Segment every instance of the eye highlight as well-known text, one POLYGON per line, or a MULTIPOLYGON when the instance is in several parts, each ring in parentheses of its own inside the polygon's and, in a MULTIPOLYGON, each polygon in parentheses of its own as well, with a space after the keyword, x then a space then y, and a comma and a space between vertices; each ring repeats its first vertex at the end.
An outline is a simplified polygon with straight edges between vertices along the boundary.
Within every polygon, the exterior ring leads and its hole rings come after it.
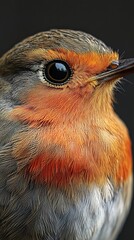
POLYGON ((52 84, 55 85, 62 85, 66 83, 70 78, 72 74, 72 71, 70 67, 67 62, 66 62, 62 60, 55 60, 48 62, 45 66, 44 70, 44 74, 47 81, 52 84))

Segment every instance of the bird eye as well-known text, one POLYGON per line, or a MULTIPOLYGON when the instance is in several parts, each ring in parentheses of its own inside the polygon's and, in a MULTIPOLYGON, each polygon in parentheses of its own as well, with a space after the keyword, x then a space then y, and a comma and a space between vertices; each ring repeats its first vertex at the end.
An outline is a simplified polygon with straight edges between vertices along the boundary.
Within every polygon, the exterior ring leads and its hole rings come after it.
POLYGON ((49 83, 56 85, 62 85, 64 84, 68 81, 71 76, 72 71, 71 70, 70 66, 64 61, 60 60, 55 60, 48 62, 45 67, 44 72, 46 79, 49 83))

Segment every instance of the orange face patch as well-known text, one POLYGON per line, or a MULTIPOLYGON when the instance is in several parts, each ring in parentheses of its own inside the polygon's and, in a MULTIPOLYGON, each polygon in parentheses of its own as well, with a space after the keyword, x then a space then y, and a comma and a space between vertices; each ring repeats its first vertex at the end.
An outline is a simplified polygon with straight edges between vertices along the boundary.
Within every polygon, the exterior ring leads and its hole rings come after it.
MULTIPOLYGON (((126 131, 123 127, 121 128, 112 110, 109 92, 107 89, 99 89, 99 92, 92 97, 92 89, 90 85, 88 90, 84 89, 84 94, 80 96, 79 88, 70 90, 69 88, 57 89, 38 83, 36 87, 31 89, 22 101, 22 105, 16 107, 11 113, 12 119, 27 123, 29 128, 38 131, 36 142, 37 154, 27 165, 26 172, 31 178, 42 183, 49 183, 55 185, 62 186, 66 185, 70 182, 79 182, 83 181, 89 183, 100 183, 106 181, 108 176, 112 178, 114 182, 119 183, 127 179, 130 174, 132 169, 130 151, 131 153, 129 141, 126 149, 124 146, 129 135, 123 135, 123 140, 120 144, 120 136, 122 132, 126 131), (103 138, 99 139, 99 128, 106 130, 106 123, 111 134, 116 136, 118 140, 112 149, 107 148, 105 142, 108 136, 103 133, 103 138), (88 97, 85 102, 84 95, 86 90, 88 97), (51 146, 56 146, 57 152, 55 153, 51 146), (117 127, 117 131, 113 132, 114 126, 117 127), (106 104, 106 109, 101 107, 106 104), (122 142, 123 146, 119 153, 122 142), (96 108, 100 102, 99 109, 96 108), (107 109, 110 110, 108 115, 107 109)), ((113 52, 100 54, 93 52, 80 54, 62 49, 58 50, 47 50, 39 49, 26 53, 29 61, 43 59, 49 61, 56 59, 60 59, 68 62, 71 68, 75 71, 71 81, 79 80, 84 85, 85 79, 103 71, 109 66, 112 61, 118 59, 118 54, 113 52)), ((22 148, 20 143, 19 148, 22 148)))

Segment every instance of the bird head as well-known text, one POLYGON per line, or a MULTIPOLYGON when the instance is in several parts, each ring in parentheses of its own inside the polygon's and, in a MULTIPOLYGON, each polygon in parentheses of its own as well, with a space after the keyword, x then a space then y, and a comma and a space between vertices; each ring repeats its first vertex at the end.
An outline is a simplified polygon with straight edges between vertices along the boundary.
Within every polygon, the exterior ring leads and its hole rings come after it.
POLYGON ((108 110, 111 104, 113 87, 115 86, 116 80, 127 74, 134 68, 134 60, 120 61, 118 53, 114 52, 99 40, 88 34, 76 31, 66 30, 52 30, 48 32, 43 32, 30 37, 18 44, 1 58, 0 63, 0 75, 4 77, 12 90, 12 98, 13 104, 17 105, 21 102, 26 104, 22 114, 20 109, 20 114, 18 108, 16 108, 21 117, 25 121, 42 123, 58 121, 61 116, 67 120, 70 116, 75 120, 75 117, 79 117, 86 107, 90 110, 95 107, 97 110, 108 110), (36 113, 32 114, 33 109, 36 109, 36 113))

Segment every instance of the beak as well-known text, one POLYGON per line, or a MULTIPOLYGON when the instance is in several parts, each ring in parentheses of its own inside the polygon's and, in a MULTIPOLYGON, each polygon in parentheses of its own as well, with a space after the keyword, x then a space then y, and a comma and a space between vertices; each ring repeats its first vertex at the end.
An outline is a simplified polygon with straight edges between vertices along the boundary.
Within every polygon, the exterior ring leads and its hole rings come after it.
POLYGON ((129 74, 134 73, 134 58, 130 58, 132 59, 127 59, 119 60, 119 62, 116 68, 112 69, 113 70, 108 70, 100 74, 96 75, 96 80, 100 82, 100 83, 112 80, 118 79, 124 77, 129 74))

